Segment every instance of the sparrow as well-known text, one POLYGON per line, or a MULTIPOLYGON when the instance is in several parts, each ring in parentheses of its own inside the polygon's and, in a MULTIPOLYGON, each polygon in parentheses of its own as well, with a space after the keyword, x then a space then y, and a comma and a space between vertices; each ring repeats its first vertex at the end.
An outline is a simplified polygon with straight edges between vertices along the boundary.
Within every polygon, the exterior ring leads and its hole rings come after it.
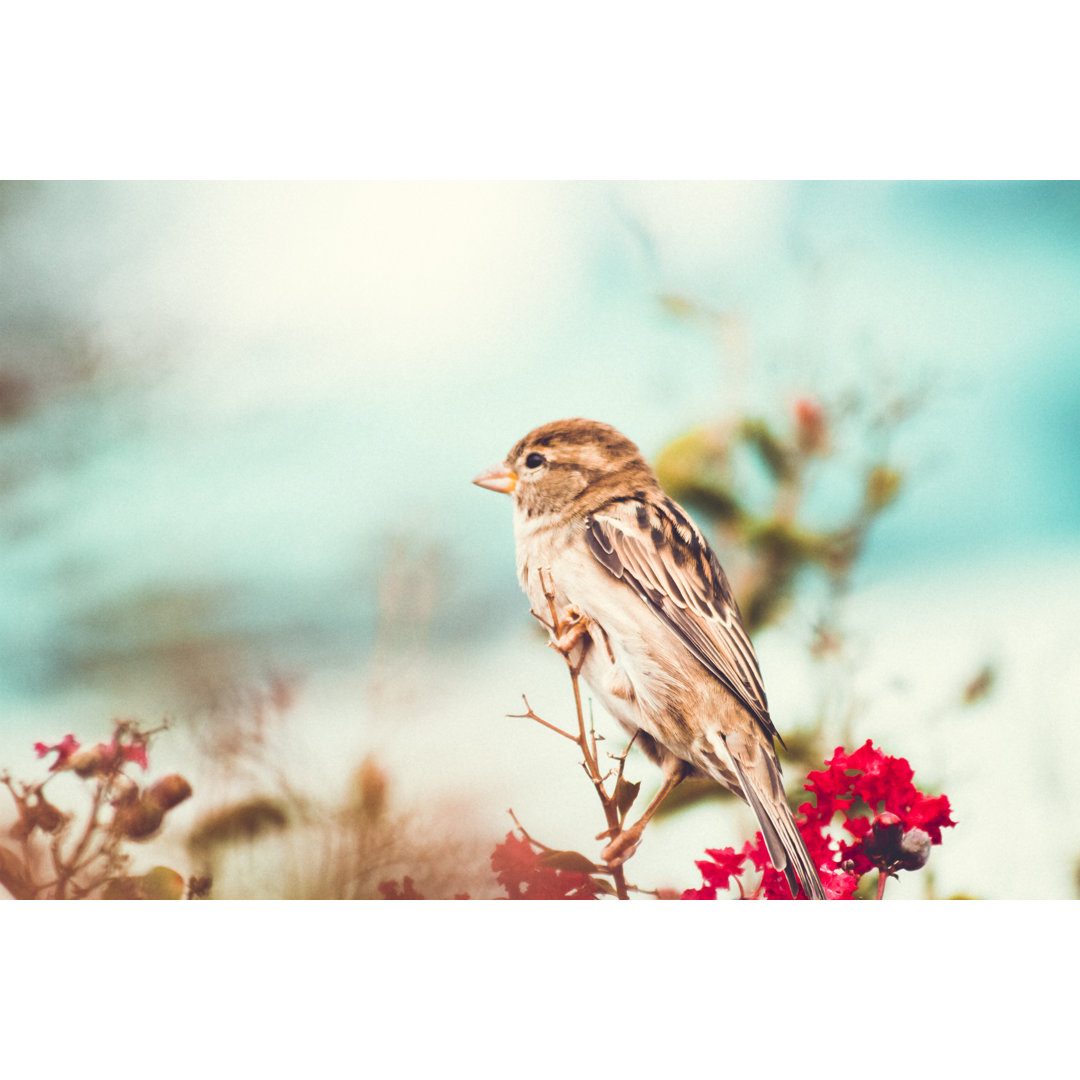
POLYGON ((644 829, 665 797, 686 777, 709 777, 747 802, 756 815, 773 865, 787 877, 792 893, 824 900, 824 889, 787 804, 774 740, 780 738, 770 716, 759 666, 726 575, 704 537, 684 509, 666 495, 635 444, 608 424, 577 418, 546 423, 519 440, 502 463, 476 476, 473 484, 512 496, 517 573, 534 612, 547 611, 548 595, 578 630, 568 657, 604 709, 662 770, 662 786, 639 820, 615 836, 602 855, 609 865, 619 865, 634 853, 644 829))

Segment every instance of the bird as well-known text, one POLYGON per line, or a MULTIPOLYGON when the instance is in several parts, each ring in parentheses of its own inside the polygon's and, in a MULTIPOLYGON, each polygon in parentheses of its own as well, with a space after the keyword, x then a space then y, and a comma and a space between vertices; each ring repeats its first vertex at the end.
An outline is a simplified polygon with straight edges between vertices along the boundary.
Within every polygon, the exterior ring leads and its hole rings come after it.
POLYGON ((666 796, 687 777, 709 777, 747 802, 756 816, 773 866, 785 875, 793 895, 825 900, 824 888, 787 803, 774 741, 780 738, 770 716, 759 665, 727 578, 713 551, 686 511, 666 494, 635 443, 608 424, 581 418, 544 423, 519 440, 501 463, 478 474, 472 483, 512 497, 517 574, 534 612, 545 611, 550 599, 574 632, 558 643, 604 709, 662 770, 662 786, 637 822, 615 835, 601 856, 611 866, 619 866, 635 852, 646 826, 666 796))

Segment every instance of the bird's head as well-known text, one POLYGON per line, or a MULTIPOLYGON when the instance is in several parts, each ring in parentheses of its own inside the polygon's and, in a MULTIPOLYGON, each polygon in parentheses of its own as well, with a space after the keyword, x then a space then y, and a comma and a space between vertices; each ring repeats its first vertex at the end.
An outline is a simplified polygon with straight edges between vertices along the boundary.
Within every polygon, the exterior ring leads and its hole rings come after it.
POLYGON ((533 430, 515 445, 502 463, 480 474, 472 481, 479 486, 511 495, 518 511, 529 517, 547 513, 565 513, 584 516, 620 491, 637 492, 654 490, 657 481, 635 444, 609 425, 578 418, 551 422, 533 430))

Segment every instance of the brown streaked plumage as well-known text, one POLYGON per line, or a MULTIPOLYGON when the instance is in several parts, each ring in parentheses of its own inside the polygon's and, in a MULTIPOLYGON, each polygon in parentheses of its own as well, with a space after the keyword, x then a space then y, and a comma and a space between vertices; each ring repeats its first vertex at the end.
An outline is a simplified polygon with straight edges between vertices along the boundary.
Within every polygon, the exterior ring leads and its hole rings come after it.
POLYGON ((707 542, 682 508, 666 496, 635 444, 610 426, 583 418, 543 424, 513 446, 504 463, 477 477, 475 483, 513 496, 518 575, 535 611, 547 609, 540 570, 555 591, 558 609, 580 612, 588 631, 571 656, 594 695, 662 768, 665 783, 640 820, 614 839, 603 856, 615 865, 631 855, 646 824, 666 794, 688 775, 706 775, 746 799, 758 818, 773 864, 786 874, 794 896, 800 881, 807 895, 824 899, 824 890, 787 805, 773 741, 778 735, 771 720, 758 663, 725 575, 707 542))

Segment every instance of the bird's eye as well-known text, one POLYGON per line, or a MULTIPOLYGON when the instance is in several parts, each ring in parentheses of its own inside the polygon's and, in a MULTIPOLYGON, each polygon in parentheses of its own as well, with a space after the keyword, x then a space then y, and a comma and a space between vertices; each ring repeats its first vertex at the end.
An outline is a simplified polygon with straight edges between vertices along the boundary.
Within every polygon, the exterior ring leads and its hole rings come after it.
POLYGON ((528 455, 525 461, 526 467, 532 469, 538 468, 545 462, 545 458, 540 453, 534 452, 528 455))

